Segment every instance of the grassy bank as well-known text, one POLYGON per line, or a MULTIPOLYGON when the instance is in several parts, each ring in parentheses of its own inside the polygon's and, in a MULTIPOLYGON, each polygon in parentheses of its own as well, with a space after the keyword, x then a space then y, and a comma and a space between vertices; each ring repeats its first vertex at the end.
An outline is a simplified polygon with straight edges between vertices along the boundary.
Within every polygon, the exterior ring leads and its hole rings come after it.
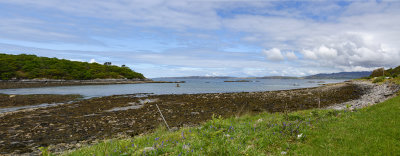
POLYGON ((281 154, 322 155, 326 154, 335 155, 393 155, 400 153, 400 120, 397 115, 400 111, 400 96, 394 98, 373 106, 352 112, 348 111, 322 110, 311 110, 288 113, 264 113, 256 115, 247 115, 240 117, 235 117, 224 119, 216 117, 198 127, 184 128, 174 132, 170 132, 162 127, 158 129, 153 133, 129 139, 119 140, 108 140, 92 146, 82 148, 72 152, 64 153, 64 155, 168 155, 276 155, 281 154))

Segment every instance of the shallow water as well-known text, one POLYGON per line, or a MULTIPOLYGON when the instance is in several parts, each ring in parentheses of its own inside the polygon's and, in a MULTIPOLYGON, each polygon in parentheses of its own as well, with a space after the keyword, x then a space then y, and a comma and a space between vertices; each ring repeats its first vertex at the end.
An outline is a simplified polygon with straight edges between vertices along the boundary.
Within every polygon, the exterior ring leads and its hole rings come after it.
POLYGON ((77 86, 63 86, 55 87, 33 88, 7 89, 0 89, 0 93, 9 94, 79 94, 87 98, 126 94, 149 93, 158 94, 186 94, 209 93, 243 92, 267 91, 280 90, 295 89, 300 88, 315 87, 321 84, 342 82, 346 80, 320 80, 312 79, 314 80, 304 79, 250 79, 250 82, 223 82, 226 81, 235 81, 241 79, 152 79, 156 81, 186 81, 186 83, 180 83, 178 88, 176 83, 156 83, 134 84, 97 85, 77 86))
MULTIPOLYGON (((12 112, 25 109, 37 108, 50 107, 59 105, 64 104, 66 103, 50 103, 52 104, 46 103, 42 103, 44 104, 34 105, 20 106, 16 107, 0 108, 0 114, 8 112, 12 112)), ((67 103, 71 103, 75 101, 69 101, 71 102, 65 102, 67 103)))

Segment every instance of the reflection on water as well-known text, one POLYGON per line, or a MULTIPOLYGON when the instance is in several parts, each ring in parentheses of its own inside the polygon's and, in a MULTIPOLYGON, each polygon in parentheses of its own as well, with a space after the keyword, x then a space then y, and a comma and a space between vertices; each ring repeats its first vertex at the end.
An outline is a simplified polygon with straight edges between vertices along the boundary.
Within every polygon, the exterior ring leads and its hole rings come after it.
POLYGON ((250 79, 249 82, 223 82, 226 81, 236 81, 239 79, 155 79, 153 80, 174 81, 186 81, 186 83, 181 83, 178 88, 177 85, 173 83, 158 83, 136 84, 127 84, 105 85, 74 86, 47 87, 43 88, 32 88, 10 89, 1 89, 0 93, 11 94, 80 94, 87 98, 105 96, 127 94, 143 93, 166 94, 186 94, 209 93, 241 92, 267 91, 280 90, 294 89, 298 88, 315 87, 322 83, 333 83, 342 82, 345 80, 311 80, 314 82, 322 82, 320 83, 311 83, 310 80, 296 79, 250 79))

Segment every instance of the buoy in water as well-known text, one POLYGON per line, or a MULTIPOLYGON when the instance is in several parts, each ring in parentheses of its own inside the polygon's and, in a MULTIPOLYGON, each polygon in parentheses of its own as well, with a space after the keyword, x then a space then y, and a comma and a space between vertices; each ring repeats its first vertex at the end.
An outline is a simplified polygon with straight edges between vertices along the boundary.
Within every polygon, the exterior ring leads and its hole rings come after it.
POLYGON ((180 87, 179 83, 178 85, 177 83, 176 87, 180 87))

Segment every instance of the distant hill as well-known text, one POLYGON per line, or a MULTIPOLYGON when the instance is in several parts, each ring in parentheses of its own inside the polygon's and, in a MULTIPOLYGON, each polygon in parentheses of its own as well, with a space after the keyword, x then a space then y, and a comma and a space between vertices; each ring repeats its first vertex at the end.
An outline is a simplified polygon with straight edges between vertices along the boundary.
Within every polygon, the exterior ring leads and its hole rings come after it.
POLYGON ((255 77, 258 79, 303 79, 301 77, 297 77, 283 76, 265 76, 263 77, 255 77))
POLYGON ((324 73, 313 75, 303 77, 306 79, 354 79, 363 77, 367 77, 371 75, 372 72, 370 71, 363 71, 361 72, 344 72, 334 73, 326 74, 324 73))
POLYGON ((159 77, 162 78, 177 79, 232 79, 236 77, 222 76, 185 76, 183 77, 159 77))
POLYGON ((73 61, 62 59, 43 57, 39 57, 35 55, 28 55, 24 54, 18 55, 0 54, 0 80, 19 79, 33 79, 37 78, 60 79, 70 80, 74 79, 79 80, 102 79, 112 78, 115 79, 144 79, 145 77, 140 73, 135 72, 129 68, 124 66, 120 67, 113 65, 109 62, 105 63, 107 65, 103 65, 96 63, 91 63, 85 62, 73 61))
POLYGON ((348 72, 330 73, 328 74, 324 73, 313 75, 303 77, 283 76, 274 76, 254 77, 239 77, 221 76, 197 76, 177 77, 163 77, 166 78, 185 79, 353 79, 370 76, 372 72, 370 71, 363 71, 361 72, 348 72))

